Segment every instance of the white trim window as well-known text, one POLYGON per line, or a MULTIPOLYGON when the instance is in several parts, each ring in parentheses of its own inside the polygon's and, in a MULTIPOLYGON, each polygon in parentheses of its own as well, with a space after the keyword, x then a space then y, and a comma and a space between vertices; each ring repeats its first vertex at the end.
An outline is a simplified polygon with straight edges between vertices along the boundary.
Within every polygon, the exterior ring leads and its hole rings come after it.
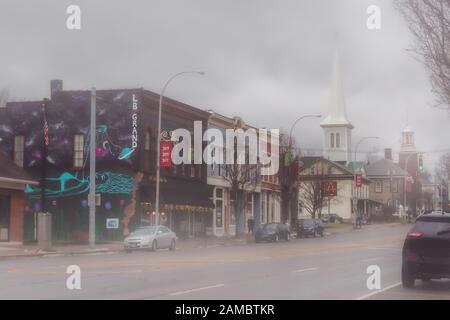
POLYGON ((84 161, 84 135, 82 134, 75 134, 74 137, 74 143, 73 162, 73 166, 78 169, 83 167, 84 161))
POLYGON ((375 192, 378 193, 382 193, 383 191, 382 181, 378 181, 380 180, 376 181, 375 182, 375 192))
POLYGON ((22 167, 23 167, 24 163, 24 136, 15 136, 14 139, 14 161, 17 166, 22 167))
POLYGON ((224 192, 222 188, 216 188, 215 193, 215 224, 216 228, 223 228, 224 224, 224 220, 223 213, 224 215, 224 210, 223 205, 224 207, 224 201, 223 196, 224 192))

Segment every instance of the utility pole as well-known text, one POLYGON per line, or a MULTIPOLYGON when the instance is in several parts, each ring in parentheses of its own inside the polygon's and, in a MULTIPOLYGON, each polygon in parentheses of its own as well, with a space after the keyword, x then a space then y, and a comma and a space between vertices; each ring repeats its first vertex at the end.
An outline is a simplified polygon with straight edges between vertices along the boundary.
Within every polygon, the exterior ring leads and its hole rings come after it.
POLYGON ((95 195, 96 163, 96 157, 95 153, 96 143, 96 89, 92 87, 91 94, 91 99, 90 122, 90 167, 89 190, 89 243, 90 247, 95 247, 95 222, 96 206, 95 195))

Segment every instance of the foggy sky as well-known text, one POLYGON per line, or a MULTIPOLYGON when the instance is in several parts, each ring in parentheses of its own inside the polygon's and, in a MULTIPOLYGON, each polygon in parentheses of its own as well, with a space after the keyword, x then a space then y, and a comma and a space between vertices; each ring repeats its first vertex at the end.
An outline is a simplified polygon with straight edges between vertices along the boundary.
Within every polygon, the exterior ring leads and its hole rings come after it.
MULTIPOLYGON (((186 70, 203 70, 206 76, 188 75, 175 79, 166 92, 167 96, 203 109, 210 109, 228 116, 238 115, 251 125, 288 130, 295 119, 309 113, 327 114, 333 47, 338 46, 341 55, 348 117, 354 126, 353 143, 365 136, 381 136, 379 141, 369 140, 360 145, 359 151, 364 152, 376 148, 393 147, 395 158, 400 146, 401 130, 405 127, 407 110, 410 127, 415 131, 417 150, 429 152, 424 157, 426 167, 433 165, 440 154, 435 151, 449 148, 450 119, 445 111, 432 108, 433 100, 426 70, 405 50, 410 46, 411 37, 401 16, 392 6, 392 1, 358 0, 191 0, 102 1, 98 0, 47 1, 1 0, 0 5, 0 37, 2 46, 0 64, 0 88, 10 87, 10 100, 33 100, 49 97, 49 80, 57 78, 64 80, 64 90, 88 89, 94 85, 98 89, 143 87, 158 93, 170 74, 186 70), (82 28, 79 32, 66 29, 66 7, 71 4, 80 5, 82 12, 82 28), (380 5, 382 13, 382 29, 374 31, 366 29, 366 7, 372 4, 380 5)), ((300 147, 314 149, 322 148, 322 131, 316 118, 300 122, 295 131, 295 137, 300 147)))

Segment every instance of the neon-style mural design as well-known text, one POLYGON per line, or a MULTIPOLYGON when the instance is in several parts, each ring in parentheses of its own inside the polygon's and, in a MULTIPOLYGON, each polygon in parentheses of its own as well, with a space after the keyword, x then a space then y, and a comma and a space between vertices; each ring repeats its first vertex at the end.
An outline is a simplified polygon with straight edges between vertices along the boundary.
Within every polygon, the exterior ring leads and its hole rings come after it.
MULTIPOLYGON (((45 191, 45 196, 48 198, 55 198, 79 195, 89 191, 89 177, 85 178, 78 178, 74 175, 68 172, 65 172, 57 178, 47 178, 47 187, 45 191), (55 186, 52 189, 51 186, 55 186)), ((96 192, 108 194, 130 194, 133 186, 133 178, 124 174, 109 172, 96 173, 96 192)), ((30 198, 41 198, 41 187, 31 187, 30 185, 26 185, 25 192, 30 198)))
MULTIPOLYGON (((101 125, 96 128, 97 135, 96 133, 96 158, 102 158, 109 154, 114 158, 119 160, 123 160, 128 159, 133 155, 134 149, 130 147, 123 147, 113 142, 108 133, 108 127, 105 125, 101 125)), ((87 149, 89 149, 89 145, 86 145, 87 149)))

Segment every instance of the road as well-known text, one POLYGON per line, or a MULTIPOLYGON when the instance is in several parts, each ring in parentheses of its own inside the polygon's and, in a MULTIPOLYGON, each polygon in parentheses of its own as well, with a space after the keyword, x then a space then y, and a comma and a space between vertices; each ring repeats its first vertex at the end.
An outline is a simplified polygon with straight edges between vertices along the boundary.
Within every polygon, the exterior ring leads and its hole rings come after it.
POLYGON ((400 285, 401 245, 409 226, 399 225, 373 225, 362 229, 335 233, 323 238, 294 239, 289 242, 253 244, 172 251, 122 253, 70 256, 22 258, 0 261, 0 299, 450 299, 450 281, 441 281, 424 284, 419 281, 416 289, 405 290, 400 285), (78 265, 81 269, 81 290, 67 290, 66 285, 66 270, 69 265, 78 265), (381 290, 370 291, 367 287, 367 268, 371 265, 378 265, 381 271, 381 290))

